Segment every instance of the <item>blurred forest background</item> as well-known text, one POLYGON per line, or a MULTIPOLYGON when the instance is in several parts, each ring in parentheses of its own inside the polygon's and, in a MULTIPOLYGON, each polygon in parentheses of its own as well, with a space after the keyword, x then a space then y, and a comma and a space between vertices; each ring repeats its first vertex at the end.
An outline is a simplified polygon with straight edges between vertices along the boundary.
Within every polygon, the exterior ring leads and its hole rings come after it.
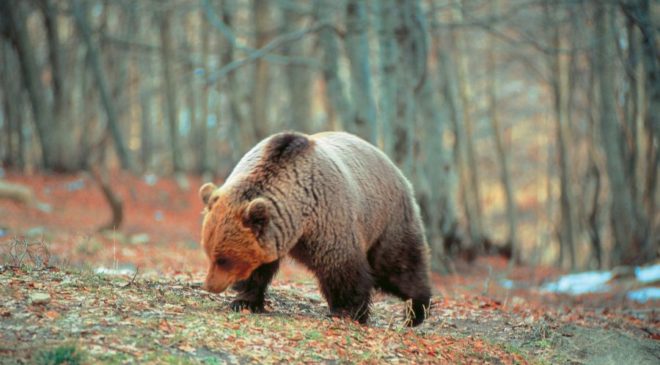
POLYGON ((5 169, 30 174, 41 172, 117 171, 175 177, 185 186, 186 176, 200 175, 220 182, 248 149, 271 133, 291 129, 309 133, 326 130, 347 130, 382 148, 413 182, 422 209, 436 269, 442 271, 451 255, 472 256, 494 251, 508 255, 518 262, 559 265, 565 268, 596 268, 653 261, 659 253, 658 174, 660 135, 660 3, 649 0, 319 0, 313 1, 265 0, 1 0, 0 5, 0 158, 5 169))

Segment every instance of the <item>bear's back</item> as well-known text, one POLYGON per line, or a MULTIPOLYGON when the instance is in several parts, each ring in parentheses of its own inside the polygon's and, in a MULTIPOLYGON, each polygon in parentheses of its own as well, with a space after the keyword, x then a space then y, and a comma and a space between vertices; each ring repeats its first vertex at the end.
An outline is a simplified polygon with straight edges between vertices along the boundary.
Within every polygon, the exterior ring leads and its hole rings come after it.
POLYGON ((397 223, 403 220, 418 220, 417 213, 414 205, 412 187, 408 181, 390 159, 380 150, 363 140, 353 135, 342 132, 323 132, 309 137, 314 143, 315 154, 322 164, 325 159, 335 166, 340 176, 331 179, 334 186, 330 188, 347 194, 345 198, 335 195, 335 199, 329 202, 337 206, 326 207, 330 209, 353 209, 353 219, 367 244, 373 243, 390 224, 397 223))

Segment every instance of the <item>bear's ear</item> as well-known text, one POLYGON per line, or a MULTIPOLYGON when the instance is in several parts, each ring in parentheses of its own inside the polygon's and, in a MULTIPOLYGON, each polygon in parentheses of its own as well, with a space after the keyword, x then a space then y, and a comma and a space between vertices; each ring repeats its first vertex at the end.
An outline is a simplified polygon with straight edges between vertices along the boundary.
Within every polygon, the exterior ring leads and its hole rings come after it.
POLYGON ((206 183, 200 188, 199 193, 199 195, 205 205, 207 205, 209 201, 209 199, 212 194, 217 188, 216 184, 210 183, 206 183))
POLYGON ((268 205, 266 200, 262 198, 254 198, 248 205, 243 216, 243 224, 254 232, 257 236, 261 236, 265 231, 270 220, 270 215, 268 209, 268 205))

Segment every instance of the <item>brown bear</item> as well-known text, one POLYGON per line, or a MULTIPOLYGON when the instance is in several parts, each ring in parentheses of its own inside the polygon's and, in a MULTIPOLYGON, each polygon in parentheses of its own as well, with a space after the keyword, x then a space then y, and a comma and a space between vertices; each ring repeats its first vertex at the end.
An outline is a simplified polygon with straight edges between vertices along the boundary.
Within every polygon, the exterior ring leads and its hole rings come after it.
POLYGON ((247 308, 254 312, 263 311, 265 290, 278 269, 280 260, 288 255, 308 268, 315 274, 333 315, 347 315, 363 323, 369 318, 371 288, 377 288, 405 300, 412 299, 412 310, 406 320, 414 327, 424 321, 430 304, 429 253, 419 212, 410 183, 384 153, 356 136, 341 132, 326 132, 309 136, 292 131, 273 135, 260 142, 242 158, 221 187, 208 183, 201 186, 200 195, 206 207, 202 230, 202 244, 210 263, 204 288, 218 294, 231 285, 240 293, 232 303, 233 310, 247 308))

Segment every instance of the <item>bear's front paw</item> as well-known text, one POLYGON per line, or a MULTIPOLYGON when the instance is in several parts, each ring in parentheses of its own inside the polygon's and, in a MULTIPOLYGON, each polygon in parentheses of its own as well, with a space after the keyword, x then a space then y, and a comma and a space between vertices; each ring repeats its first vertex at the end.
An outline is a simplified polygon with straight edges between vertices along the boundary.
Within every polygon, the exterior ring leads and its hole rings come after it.
POLYGON ((245 300, 247 299, 236 298, 238 299, 233 300, 230 305, 233 311, 239 312, 245 309, 249 309, 253 313, 264 313, 264 305, 263 301, 245 300))

